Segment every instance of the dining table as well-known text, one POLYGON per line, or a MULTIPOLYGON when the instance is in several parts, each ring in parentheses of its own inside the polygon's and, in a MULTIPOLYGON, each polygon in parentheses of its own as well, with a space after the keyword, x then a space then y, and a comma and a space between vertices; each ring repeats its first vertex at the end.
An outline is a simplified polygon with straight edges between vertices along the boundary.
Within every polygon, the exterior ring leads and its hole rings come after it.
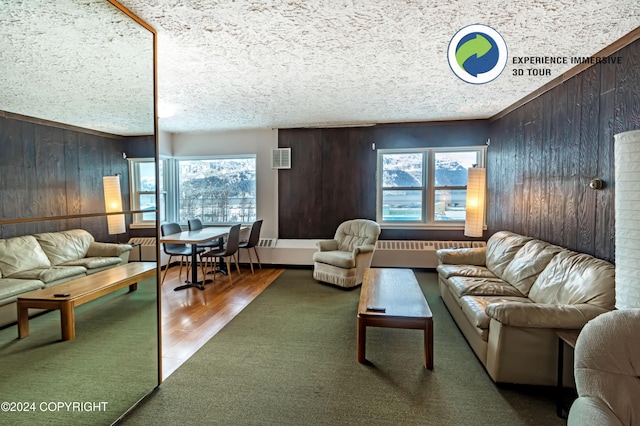
MULTIPOLYGON (((203 280, 198 281, 197 260, 197 245, 218 239, 221 247, 225 238, 233 225, 224 225, 222 226, 212 226, 190 231, 184 231, 177 233, 161 236, 160 243, 179 244, 187 244, 191 245, 191 279, 184 284, 173 289, 176 291, 193 287, 204 291, 204 285, 213 281, 203 276, 203 280)), ((250 228, 249 226, 241 226, 241 232, 250 228)))

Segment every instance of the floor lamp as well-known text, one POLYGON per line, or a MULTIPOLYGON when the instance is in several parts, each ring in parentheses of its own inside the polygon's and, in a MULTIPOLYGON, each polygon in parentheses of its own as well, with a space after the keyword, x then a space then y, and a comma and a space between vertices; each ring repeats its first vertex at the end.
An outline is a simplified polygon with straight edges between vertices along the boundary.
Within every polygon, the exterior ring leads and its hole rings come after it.
POLYGON ((482 237, 484 228, 485 216, 486 175, 486 168, 473 167, 468 169, 468 177, 466 199, 466 208, 464 235, 470 237, 482 237))
MULTIPOLYGON (((103 179, 104 194, 105 210, 107 213, 122 212, 122 200, 120 188, 120 178, 119 174, 114 176, 104 176, 103 179)), ((125 221, 124 214, 119 215, 107 215, 108 234, 112 235, 116 234, 116 243, 117 241, 117 234, 121 234, 126 232, 125 221)))
POLYGON ((616 302, 614 306, 618 309, 640 308, 640 130, 635 130, 614 135, 615 187, 615 283, 616 302))

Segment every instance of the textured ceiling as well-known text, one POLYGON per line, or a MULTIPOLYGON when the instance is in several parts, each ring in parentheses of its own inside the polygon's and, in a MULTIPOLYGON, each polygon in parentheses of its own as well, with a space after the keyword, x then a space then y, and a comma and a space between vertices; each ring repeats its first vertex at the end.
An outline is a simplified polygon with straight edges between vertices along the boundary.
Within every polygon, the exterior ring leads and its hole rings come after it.
POLYGON ((0 110, 28 116, 110 133, 124 135, 149 134, 153 132, 153 36, 105 0, 0 0, 0 110))
POLYGON ((497 113, 573 66, 552 66, 550 77, 515 77, 510 75, 514 65, 508 65, 503 74, 491 83, 480 85, 466 84, 452 73, 446 59, 447 46, 456 31, 467 25, 479 23, 491 26, 504 37, 510 56, 591 56, 640 25, 640 3, 636 0, 569 1, 557 0, 462 1, 422 0, 316 0, 298 1, 250 0, 122 0, 123 4, 158 30, 159 104, 175 108, 175 116, 159 120, 160 129, 177 132, 266 127, 293 127, 344 124, 485 118, 497 113))
MULTIPOLYGON (((575 65, 545 65, 551 74, 544 76, 512 76, 513 68, 526 70, 527 66, 511 64, 513 56, 590 56, 640 26, 640 3, 636 0, 569 1, 557 0, 464 1, 420 0, 288 0, 121 0, 122 4, 158 31, 158 94, 161 117, 168 110, 173 110, 174 116, 159 118, 159 129, 171 132, 209 131, 254 128, 275 128, 483 118, 496 114, 575 65), (492 26, 505 40, 509 53, 509 62, 504 72, 492 82, 481 85, 468 84, 456 77, 447 64, 447 47, 454 34, 463 27, 477 23, 492 26)), ((106 79, 105 87, 87 87, 85 93, 99 93, 106 108, 115 115, 118 106, 131 106, 130 120, 149 113, 137 104, 132 90, 113 90, 114 81, 106 79)), ((0 22, 0 42, 19 45, 14 32, 5 31, 4 22, 0 22)), ((86 64, 102 69, 104 62, 88 55, 86 64)), ((2 10, 10 5, 24 3, 16 0, 0 0, 2 10)), ((45 93, 57 84, 50 79, 38 93, 45 93)), ((86 78, 76 78, 78 83, 86 84, 86 78)), ((76 0, 83 5, 96 3, 76 0)), ((22 68, 7 71, 22 73, 22 68)), ((126 67, 133 68, 134 58, 126 67)))

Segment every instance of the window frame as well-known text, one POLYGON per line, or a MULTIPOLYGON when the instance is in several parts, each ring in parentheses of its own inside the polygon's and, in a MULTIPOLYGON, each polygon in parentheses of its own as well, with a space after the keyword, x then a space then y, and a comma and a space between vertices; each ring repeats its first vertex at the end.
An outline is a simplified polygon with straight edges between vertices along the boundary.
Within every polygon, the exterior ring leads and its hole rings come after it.
POLYGON ((477 167, 486 167, 486 158, 487 146, 458 146, 456 147, 430 147, 378 149, 376 163, 376 219, 382 228, 391 229, 464 229, 465 220, 435 220, 435 202, 437 190, 466 190, 468 186, 435 186, 435 159, 437 153, 458 152, 477 152, 477 167), (412 154, 422 154, 422 184, 419 190, 422 191, 421 199, 422 205, 421 220, 383 220, 383 192, 391 190, 418 190, 414 187, 383 187, 383 157, 387 154, 412 154))
MULTIPOLYGON (((173 157, 168 168, 170 176, 171 188, 168 202, 171 203, 171 215, 172 221, 178 223, 182 226, 187 226, 187 221, 180 221, 180 183, 179 178, 181 161, 200 161, 223 160, 233 160, 235 159, 246 160, 250 159, 254 161, 254 170, 256 177, 255 200, 255 218, 259 217, 258 206, 257 174, 258 170, 258 158, 257 154, 233 154, 231 155, 218 155, 196 156, 187 156, 173 157)), ((207 222, 203 220, 203 225, 207 226, 228 225, 239 223, 237 221, 221 222, 207 222)), ((249 223, 254 222, 250 220, 242 223, 249 223)))
MULTIPOLYGON (((138 165, 142 163, 151 163, 155 164, 155 158, 127 158, 129 173, 130 201, 131 209, 135 211, 141 210, 140 203, 140 195, 152 195, 155 197, 156 191, 142 191, 140 188, 140 175, 138 165)), ((144 213, 134 213, 132 219, 131 228, 156 228, 156 219, 150 220, 143 220, 144 213)), ((159 197, 161 206, 157 209, 161 219, 168 217, 167 204, 167 190, 162 190, 159 197)), ((162 176, 155 180, 166 188, 166 182, 161 182, 162 176)), ((164 162, 163 169, 166 165, 166 159, 160 159, 161 162, 164 162)), ((156 169, 154 166, 154 174, 156 169)))

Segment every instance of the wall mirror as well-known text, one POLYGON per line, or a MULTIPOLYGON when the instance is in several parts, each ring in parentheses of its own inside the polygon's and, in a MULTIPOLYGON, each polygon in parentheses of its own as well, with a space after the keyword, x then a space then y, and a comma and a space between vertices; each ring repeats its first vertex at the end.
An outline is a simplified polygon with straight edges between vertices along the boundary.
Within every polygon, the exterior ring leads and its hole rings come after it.
MULTIPOLYGON (((130 227, 135 213, 130 209, 128 166, 123 153, 135 156, 157 158, 154 73, 154 34, 107 0, 32 0, 26 1, 0 0, 0 156, 0 242, 20 236, 77 229, 86 229, 98 242, 121 243, 134 236, 130 227), (109 234, 103 195, 103 176, 120 174, 123 210, 127 226, 124 234, 109 234)), ((76 308, 76 339, 61 342, 60 315, 56 310, 31 318, 29 336, 19 340, 16 323, 0 326, 0 393, 9 405, 1 407, 0 424, 110 424, 159 384, 158 293, 157 274, 139 283, 137 291, 130 293, 122 289, 76 308)), ((0 319, 15 315, 15 304, 0 305, 0 319)), ((0 302, 11 296, 2 295, 1 280, 8 277, 0 275, 0 302)))

